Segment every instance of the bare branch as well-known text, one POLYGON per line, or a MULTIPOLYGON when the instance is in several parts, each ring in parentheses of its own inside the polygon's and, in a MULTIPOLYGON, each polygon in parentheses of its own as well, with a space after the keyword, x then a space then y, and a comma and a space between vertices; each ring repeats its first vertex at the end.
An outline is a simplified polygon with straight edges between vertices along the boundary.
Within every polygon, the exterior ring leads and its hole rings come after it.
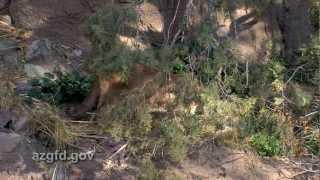
POLYGON ((167 36, 165 43, 165 45, 167 45, 169 41, 170 37, 170 32, 173 25, 176 19, 178 12, 178 11, 180 7, 180 1, 182 0, 179 0, 175 11, 175 14, 170 24, 168 29, 167 36))

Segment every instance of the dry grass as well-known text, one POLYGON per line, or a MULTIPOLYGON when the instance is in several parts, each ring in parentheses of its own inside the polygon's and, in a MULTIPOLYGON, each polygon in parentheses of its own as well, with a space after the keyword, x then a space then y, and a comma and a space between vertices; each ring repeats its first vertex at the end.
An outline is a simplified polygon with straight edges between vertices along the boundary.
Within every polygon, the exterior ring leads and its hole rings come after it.
POLYGON ((35 107, 31 110, 30 117, 31 121, 30 124, 30 128, 34 134, 40 134, 40 137, 44 139, 46 144, 53 148, 57 150, 65 150, 71 147, 80 150, 88 150, 81 145, 83 144, 79 144, 80 140, 87 139, 104 139, 104 136, 99 136, 99 128, 91 121, 73 121, 64 116, 63 112, 56 107, 50 105, 45 103, 34 103, 35 107))
POLYGON ((24 107, 22 102, 22 98, 16 95, 14 91, 14 87, 15 87, 13 83, 9 81, 1 80, 0 81, 0 109, 4 111, 9 111, 18 113, 22 111, 23 111, 24 107))
POLYGON ((34 134, 40 134, 40 137, 44 138, 45 141, 47 141, 48 145, 52 145, 57 149, 62 150, 60 149, 65 149, 67 145, 72 144, 72 141, 73 143, 75 137, 72 135, 71 131, 72 127, 70 127, 66 124, 64 119, 59 116, 59 113, 57 109, 47 104, 42 103, 38 103, 35 108, 33 108, 30 115, 31 117, 30 127, 34 134))

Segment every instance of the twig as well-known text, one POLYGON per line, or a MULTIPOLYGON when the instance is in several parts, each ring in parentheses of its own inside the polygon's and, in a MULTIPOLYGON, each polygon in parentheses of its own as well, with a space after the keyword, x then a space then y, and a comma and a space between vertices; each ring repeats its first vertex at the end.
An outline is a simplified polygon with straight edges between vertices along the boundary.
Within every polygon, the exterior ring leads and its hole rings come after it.
POLYGON ((250 86, 249 85, 249 63, 247 59, 246 64, 246 87, 250 86))
MULTIPOLYGON (((302 67, 306 64, 304 64, 300 66, 295 69, 295 70, 290 77, 286 82, 284 85, 284 87, 286 87, 290 81, 294 78, 295 74, 302 68, 304 68, 302 67)), ((285 96, 284 89, 282 91, 282 97, 288 102, 292 104, 294 104, 292 101, 285 96)))
POLYGON ((174 47, 173 46, 177 40, 179 36, 179 35, 181 32, 181 30, 179 29, 175 36, 174 37, 174 38, 171 43, 170 47, 174 47))
POLYGON ((100 139, 104 139, 108 140, 111 138, 109 137, 101 136, 89 135, 85 135, 81 134, 71 133, 72 135, 85 138, 100 139))
POLYGON ((175 14, 170 24, 168 29, 166 42, 165 45, 167 45, 169 41, 170 37, 170 33, 172 26, 174 23, 176 19, 178 11, 180 6, 180 1, 182 0, 179 0, 177 6, 176 11, 175 9, 175 14))
POLYGON ((305 118, 311 116, 315 114, 319 113, 319 111, 315 111, 315 112, 310 113, 302 117, 305 118))
POLYGON ((295 70, 285 84, 286 85, 293 79, 295 75, 298 71, 298 70, 302 69, 305 64, 303 65, 302 65, 296 68, 295 70))
POLYGON ((88 121, 64 121, 67 123, 73 123, 86 124, 91 124, 96 122, 88 121))
POLYGON ((110 160, 111 159, 118 154, 127 147, 128 143, 127 143, 123 145, 117 150, 117 151, 107 158, 107 160, 110 160))
POLYGON ((306 173, 308 173, 308 171, 302 171, 295 174, 291 176, 290 177, 286 175, 281 171, 280 172, 286 177, 280 178, 283 179, 293 179, 297 176, 302 175, 306 173))
POLYGON ((155 155, 157 148, 157 144, 155 144, 153 149, 152 156, 156 156, 155 155))
POLYGON ((289 160, 297 166, 297 168, 298 168, 304 171, 305 171, 306 174, 307 172, 310 173, 319 174, 320 172, 320 170, 306 169, 308 168, 302 167, 302 165, 306 165, 319 166, 319 164, 309 163, 302 163, 296 162, 292 160, 289 160))

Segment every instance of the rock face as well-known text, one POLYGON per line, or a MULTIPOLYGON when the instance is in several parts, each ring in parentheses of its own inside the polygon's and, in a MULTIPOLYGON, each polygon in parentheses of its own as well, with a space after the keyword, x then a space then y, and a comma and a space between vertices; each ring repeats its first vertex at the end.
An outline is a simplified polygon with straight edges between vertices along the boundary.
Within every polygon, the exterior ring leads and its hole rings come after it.
POLYGON ((9 122, 10 124, 11 119, 11 115, 10 113, 6 111, 0 110, 0 128, 5 128, 8 124, 9 122))
POLYGON ((97 7, 102 7, 102 5, 109 4, 113 0, 93 0, 89 1, 69 0, 63 2, 59 0, 43 0, 39 1, 29 0, 12 0, 9 8, 14 26, 24 29, 28 29, 32 31, 32 35, 26 42, 26 65, 24 66, 24 70, 28 77, 32 77, 43 74, 45 72, 52 72, 57 65, 62 71, 78 69, 81 65, 83 59, 87 59, 90 55, 91 49, 91 44, 86 34, 86 19, 97 10, 97 7))
POLYGON ((233 21, 224 19, 222 24, 227 26, 227 30, 236 43, 239 54, 245 59, 254 59, 259 61, 257 62, 263 62, 268 59, 269 51, 271 47, 279 53, 285 55, 290 64, 296 64, 295 59, 295 52, 305 44, 309 42, 312 30, 311 24, 309 18, 309 2, 304 0, 272 0, 268 5, 260 16, 252 10, 240 8, 236 9, 232 14, 233 21))
POLYGON ((257 13, 252 9, 243 8, 239 8, 230 13, 231 17, 225 17, 224 12, 217 11, 218 28, 216 33, 218 37, 222 39, 226 38, 231 39, 234 51, 233 52, 237 59, 243 62, 256 62, 263 63, 268 60, 268 45, 271 35, 268 29, 267 30, 268 24, 265 22, 264 17, 258 17, 257 13))
POLYGON ((19 52, 15 50, 19 45, 18 46, 17 42, 9 40, 1 40, 0 38, 0 77, 7 77, 12 76, 19 73, 19 71, 20 65, 18 60, 19 58, 19 52))
POLYGON ((65 58, 66 54, 63 50, 63 54, 61 54, 57 53, 57 47, 54 48, 52 42, 48 39, 39 39, 34 41, 33 41, 26 46, 26 62, 24 65, 24 71, 27 76, 27 77, 32 78, 42 76, 46 73, 50 73, 54 74, 55 69, 56 70, 61 70, 62 72, 67 71, 71 71, 73 66, 69 64, 68 60, 72 59, 72 57, 81 58, 77 55, 79 55, 79 50, 73 50, 67 58, 68 59, 65 58))
POLYGON ((54 9, 47 8, 53 3, 50 3, 50 1, 41 1, 21 0, 14 0, 11 2, 10 9, 10 13, 12 16, 14 20, 16 26, 23 27, 23 28, 32 29, 37 28, 46 23, 48 19, 54 15, 54 9), (46 8, 40 8, 46 3, 48 3, 46 8))
POLYGON ((54 0, 43 0, 39 1, 29 0, 11 0, 10 11, 15 26, 20 27, 25 29, 29 29, 33 31, 33 35, 32 39, 47 38, 51 40, 51 41, 62 42, 67 45, 72 47, 76 47, 89 48, 90 44, 88 40, 85 35, 86 28, 85 23, 87 18, 91 14, 95 12, 97 7, 100 7, 111 2, 111 0, 94 0, 88 1, 70 0, 66 1, 54 0))
POLYGON ((5 8, 8 4, 9 0, 0 0, 0 11, 1 13, 1 9, 5 8))
POLYGON ((26 62, 27 62, 24 66, 24 70, 28 78, 29 77, 34 77, 41 76, 45 73, 48 73, 53 71, 54 67, 50 67, 54 65, 53 62, 52 64, 54 58, 52 57, 51 50, 51 45, 49 40, 47 39, 43 39, 39 40, 36 40, 31 43, 26 49, 26 62))
POLYGON ((22 131, 25 131, 27 127, 29 120, 28 116, 26 112, 15 113, 3 110, 0 110, 0 130, 3 129, 8 129, 16 131, 14 132, 25 133, 22 131))
POLYGON ((11 153, 22 141, 22 137, 17 134, 12 133, 8 134, 9 133, 0 132, 0 148, 1 146, 0 153, 0 157, 1 159, 5 158, 3 156, 7 153, 11 153))
POLYGON ((48 39, 42 39, 40 40, 36 40, 31 43, 27 48, 26 53, 26 60, 29 61, 37 59, 46 59, 49 54, 51 44, 50 43, 48 39))
POLYGON ((32 154, 35 149, 33 144, 29 144, 23 137, 19 135, 14 133, 10 133, 3 131, 0 134, 0 173, 0 179, 7 179, 11 178, 22 179, 24 178, 43 179, 45 178, 44 172, 32 159, 32 154))

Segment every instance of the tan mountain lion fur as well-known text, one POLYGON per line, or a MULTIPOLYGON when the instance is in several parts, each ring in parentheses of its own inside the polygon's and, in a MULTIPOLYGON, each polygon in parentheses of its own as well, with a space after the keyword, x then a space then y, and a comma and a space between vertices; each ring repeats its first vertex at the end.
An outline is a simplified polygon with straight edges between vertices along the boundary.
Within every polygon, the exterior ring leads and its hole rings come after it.
MULTIPOLYGON (((132 69, 128 76, 127 84, 123 82, 120 75, 116 74, 113 74, 107 77, 102 76, 98 76, 96 80, 93 85, 91 92, 85 99, 82 104, 75 108, 71 114, 74 118, 80 117, 84 115, 89 111, 95 108, 100 109, 104 104, 111 103, 122 98, 127 92, 132 91, 138 89, 147 88, 145 89, 151 88, 151 82, 153 82, 156 76, 161 74, 157 70, 153 69, 141 64, 137 64, 132 69)), ((155 92, 146 93, 149 98, 153 96, 155 92)), ((168 88, 169 86, 163 87, 168 88)), ((171 82, 172 80, 167 81, 171 82)), ((171 78, 174 79, 175 77, 171 78)), ((149 91, 145 90, 143 91, 149 91)))

